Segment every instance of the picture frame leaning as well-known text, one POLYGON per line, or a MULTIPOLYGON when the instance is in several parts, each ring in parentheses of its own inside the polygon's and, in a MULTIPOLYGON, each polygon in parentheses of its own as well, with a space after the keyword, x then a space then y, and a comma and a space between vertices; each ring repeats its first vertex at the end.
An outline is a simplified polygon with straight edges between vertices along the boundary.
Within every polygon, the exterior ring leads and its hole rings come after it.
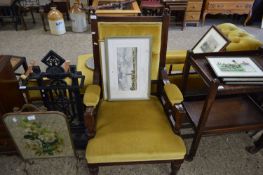
POLYGON ((75 157, 75 153, 67 120, 67 117, 63 113, 56 111, 45 111, 47 112, 39 111, 34 112, 18 112, 6 113, 3 117, 3 122, 5 126, 13 140, 19 153, 24 160, 33 159, 47 158, 62 157, 75 157))
POLYGON ((209 29, 203 36, 196 44, 192 49, 192 52, 195 54, 200 53, 217 52, 224 50, 227 45, 228 45, 230 41, 225 37, 223 33, 221 33, 214 25, 209 28, 209 29))
POLYGON ((105 39, 105 65, 106 71, 104 72, 106 77, 106 82, 104 82, 104 88, 106 91, 108 101, 121 100, 138 100, 149 99, 150 95, 150 88, 151 76, 150 72, 151 68, 151 37, 110 37, 105 39))

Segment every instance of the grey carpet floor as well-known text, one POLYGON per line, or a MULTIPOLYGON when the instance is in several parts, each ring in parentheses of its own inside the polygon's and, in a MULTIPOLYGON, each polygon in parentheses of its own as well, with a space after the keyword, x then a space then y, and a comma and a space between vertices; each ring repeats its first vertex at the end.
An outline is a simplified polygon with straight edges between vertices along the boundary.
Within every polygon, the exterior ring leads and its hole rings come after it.
MULTIPOLYGON (((179 175, 221 175, 225 174, 232 175, 258 175, 263 174, 263 152, 262 150, 256 154, 252 155, 246 152, 244 148, 253 143, 250 137, 245 133, 230 134, 217 136, 203 137, 196 156, 192 162, 185 161, 182 166, 179 175)), ((40 22, 36 25, 32 25, 28 19, 29 30, 25 31, 24 30, 14 31, 11 25, 0 26, 0 54, 25 56, 29 62, 31 60, 36 60, 39 65, 43 68, 43 64, 39 60, 51 49, 55 51, 66 59, 70 59, 72 64, 75 64, 78 55, 87 53, 91 53, 91 35, 89 32, 76 34, 78 33, 67 32, 64 36, 53 36, 43 30, 40 22)), ((22 160, 19 156, 0 156, 0 175, 85 175, 89 174, 86 164, 84 151, 77 151, 77 158, 58 158, 27 161, 22 160)), ((206 25, 202 27, 188 27, 183 31, 171 25, 169 33, 168 49, 190 49, 201 37, 212 24, 217 24, 225 22, 231 22, 243 28, 254 35, 263 42, 263 33, 258 24, 251 26, 244 27, 240 25, 240 21, 234 21, 228 18, 216 19, 207 20, 206 25)), ((100 175, 162 175, 169 174, 170 168, 169 164, 156 164, 154 165, 141 165, 104 167, 100 168, 100 175)), ((191 143, 191 139, 186 139, 186 144, 189 149, 191 143)))

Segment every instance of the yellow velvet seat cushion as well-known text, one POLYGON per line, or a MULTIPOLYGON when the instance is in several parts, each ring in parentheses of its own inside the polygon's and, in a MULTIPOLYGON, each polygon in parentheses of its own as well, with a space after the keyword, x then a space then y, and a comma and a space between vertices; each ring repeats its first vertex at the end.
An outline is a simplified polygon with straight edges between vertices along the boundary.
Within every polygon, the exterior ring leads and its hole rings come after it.
POLYGON ((152 51, 151 68, 151 80, 158 80, 159 70, 160 51, 161 45, 161 37, 162 23, 160 22, 100 22, 98 23, 99 35, 99 40, 104 42, 106 38, 111 37, 151 37, 152 39, 152 43, 151 47, 152 51))
POLYGON ((81 93, 84 93, 87 86, 88 85, 93 84, 93 70, 90 69, 86 67, 86 63, 88 59, 92 59, 93 55, 94 54, 85 54, 83 55, 79 55, 77 61, 77 71, 81 71, 83 73, 81 74, 85 76, 84 85, 85 86, 81 89, 81 93))
POLYGON ((171 51, 167 51, 166 58, 166 64, 177 64, 184 63, 186 58, 187 52, 187 50, 169 50, 171 51))
POLYGON ((95 107, 98 103, 100 99, 100 94, 101 90, 100 86, 96 85, 88 85, 85 91, 83 99, 83 103, 87 106, 91 106, 95 107))
POLYGON ((164 87, 165 92, 168 98, 172 105, 178 104, 182 102, 183 100, 183 96, 181 92, 178 87, 174 84, 166 84, 164 87))
POLYGON ((114 102, 102 101, 98 111, 95 137, 89 140, 86 151, 86 156, 88 163, 101 163, 124 162, 144 161, 163 160, 172 160, 183 159, 186 153, 185 145, 180 136, 174 134, 163 109, 163 108, 157 97, 151 97, 150 100, 138 101, 118 101, 114 102))

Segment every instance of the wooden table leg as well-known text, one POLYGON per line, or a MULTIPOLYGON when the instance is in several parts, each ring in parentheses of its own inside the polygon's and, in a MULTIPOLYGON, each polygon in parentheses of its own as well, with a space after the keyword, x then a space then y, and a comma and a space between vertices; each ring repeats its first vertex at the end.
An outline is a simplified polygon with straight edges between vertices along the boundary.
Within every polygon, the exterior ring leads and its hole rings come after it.
POLYGON ((204 12, 202 18, 202 26, 204 26, 205 20, 207 14, 208 13, 204 12))
POLYGON ((206 122, 209 116, 211 109, 216 97, 217 91, 219 84, 219 80, 215 79, 211 82, 211 84, 209 89, 209 93, 204 104, 199 121, 196 129, 195 130, 196 133, 195 134, 189 153, 186 158, 187 161, 192 161, 195 155, 199 145, 204 128, 205 128, 206 122))
POLYGON ((248 14, 248 15, 244 23, 244 26, 246 26, 248 21, 251 19, 252 15, 252 11, 251 10, 248 14))
POLYGON ((254 154, 256 153, 263 148, 263 135, 261 135, 261 136, 254 144, 254 146, 252 146, 246 147, 246 149, 249 153, 254 154))
POLYGON ((45 22, 45 18, 44 9, 40 8, 40 10, 39 10, 42 22, 44 30, 44 31, 48 31, 47 30, 45 22))

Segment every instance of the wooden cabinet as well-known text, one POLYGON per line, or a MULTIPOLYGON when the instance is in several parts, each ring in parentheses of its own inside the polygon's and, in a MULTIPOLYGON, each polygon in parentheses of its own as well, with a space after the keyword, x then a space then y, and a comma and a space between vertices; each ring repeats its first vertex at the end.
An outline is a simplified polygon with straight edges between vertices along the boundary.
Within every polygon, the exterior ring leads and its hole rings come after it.
POLYGON ((194 23, 198 24, 200 20, 201 12, 203 1, 204 0, 188 0, 188 2, 185 15, 185 21, 186 25, 188 23, 194 23))
POLYGON ((26 67, 27 67, 24 58, 19 59, 19 58, 14 57, 13 60, 11 56, 1 56, 0 54, 0 153, 7 152, 11 152, 15 151, 15 147, 11 138, 6 130, 2 121, 2 117, 4 113, 12 112, 14 107, 21 107, 25 102, 24 98, 20 90, 19 89, 19 85, 16 77, 13 71, 19 67, 18 65, 22 65, 26 67), (18 59, 20 60, 22 61, 18 61, 18 59))
POLYGON ((255 0, 206 0, 203 13, 202 20, 203 25, 207 14, 237 14, 241 15, 246 14, 248 15, 244 23, 245 26, 246 24, 251 17, 252 13, 252 8, 254 1, 255 0))

